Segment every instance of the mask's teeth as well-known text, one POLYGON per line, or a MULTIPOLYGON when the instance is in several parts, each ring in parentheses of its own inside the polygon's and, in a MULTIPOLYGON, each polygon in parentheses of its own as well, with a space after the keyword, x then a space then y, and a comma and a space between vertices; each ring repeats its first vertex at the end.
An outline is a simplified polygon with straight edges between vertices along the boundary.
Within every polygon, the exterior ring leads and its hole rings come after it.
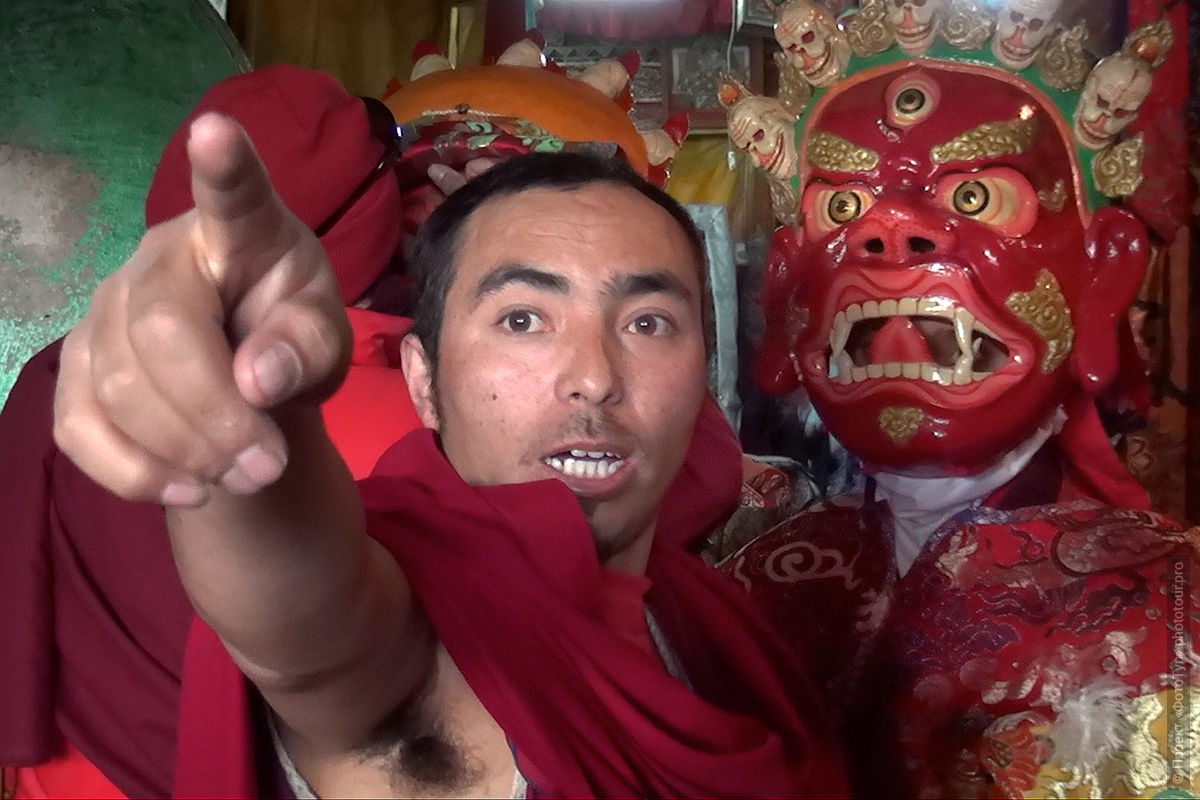
POLYGON ((955 309, 953 320, 956 340, 960 354, 960 358, 965 355, 969 355, 972 351, 972 337, 975 319, 973 314, 965 308, 959 307, 955 309))
POLYGON ((837 365, 838 373, 836 377, 840 384, 848 384, 854 382, 853 372, 855 368, 852 360, 848 353, 843 351, 838 358, 837 365))
MULTIPOLYGON (((844 349, 853 325, 848 321, 846 312, 840 311, 835 315, 830 334, 830 365, 833 366, 844 349)), ((831 374, 831 378, 836 376, 831 374)))
POLYGON ((955 364, 953 376, 953 381, 955 385, 965 385, 971 382, 973 378, 973 373, 972 369, 974 357, 969 351, 960 355, 955 364))

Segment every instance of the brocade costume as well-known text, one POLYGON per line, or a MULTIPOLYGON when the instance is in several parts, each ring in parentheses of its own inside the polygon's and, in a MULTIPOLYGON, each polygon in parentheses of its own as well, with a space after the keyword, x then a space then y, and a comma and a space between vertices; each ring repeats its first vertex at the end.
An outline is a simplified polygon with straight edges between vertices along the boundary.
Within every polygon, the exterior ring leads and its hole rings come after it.
POLYGON ((959 797, 1183 797, 1200 789, 1200 674, 1197 653, 1200 531, 1148 511, 1120 510, 1089 500, 1023 505, 1009 486, 981 507, 965 510, 938 527, 903 576, 896 570, 890 513, 885 503, 856 497, 825 503, 768 531, 721 565, 768 609, 789 640, 812 659, 842 729, 858 793, 868 796, 959 797))

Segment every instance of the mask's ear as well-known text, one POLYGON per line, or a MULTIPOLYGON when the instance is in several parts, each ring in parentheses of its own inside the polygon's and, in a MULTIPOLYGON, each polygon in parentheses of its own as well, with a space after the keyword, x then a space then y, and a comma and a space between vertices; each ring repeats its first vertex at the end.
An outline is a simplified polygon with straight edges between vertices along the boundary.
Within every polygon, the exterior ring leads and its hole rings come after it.
POLYGON ((439 426, 433 381, 433 374, 430 361, 422 344, 416 336, 410 333, 402 339, 400 347, 401 366, 408 386, 409 393, 418 416, 425 426, 437 430, 439 426))
POLYGON ((1075 311, 1076 339, 1070 362, 1073 375, 1086 392, 1094 395, 1103 390, 1115 377, 1119 364, 1118 325, 1127 324, 1125 317, 1142 283, 1149 259, 1147 235, 1144 226, 1133 215, 1122 209, 1106 207, 1097 210, 1086 233, 1086 256, 1090 263, 1090 277, 1075 311))

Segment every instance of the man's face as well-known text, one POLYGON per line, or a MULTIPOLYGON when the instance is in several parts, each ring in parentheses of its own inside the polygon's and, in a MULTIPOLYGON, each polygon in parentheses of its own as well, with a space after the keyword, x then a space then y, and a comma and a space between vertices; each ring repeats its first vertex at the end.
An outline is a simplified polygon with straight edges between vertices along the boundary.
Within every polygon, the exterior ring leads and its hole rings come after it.
POLYGON ((702 287, 699 266, 687 237, 667 211, 631 188, 599 182, 571 191, 537 188, 487 202, 471 215, 461 234, 454 278, 446 299, 437 364, 435 415, 446 455, 468 484, 491 485, 558 479, 575 492, 590 522, 602 559, 623 551, 652 530, 661 498, 681 466, 706 389, 705 337, 701 320, 702 287))
POLYGON ((975 472, 1030 435, 1063 396, 1071 380, 1067 364, 1088 272, 1084 230, 1076 205, 1071 160, 1049 114, 1012 82, 931 67, 886 69, 848 89, 817 110, 807 129, 802 194, 804 233, 795 261, 790 308, 804 324, 791 349, 807 390, 836 437, 871 465, 919 472, 975 472))

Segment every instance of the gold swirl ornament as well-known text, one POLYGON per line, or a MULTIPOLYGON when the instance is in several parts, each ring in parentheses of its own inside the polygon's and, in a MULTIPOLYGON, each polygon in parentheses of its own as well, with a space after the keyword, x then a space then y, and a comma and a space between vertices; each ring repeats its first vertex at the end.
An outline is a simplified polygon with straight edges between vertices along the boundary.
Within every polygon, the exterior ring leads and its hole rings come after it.
POLYGON ((1057 369, 1065 360, 1073 348, 1074 330, 1071 313, 1054 275, 1044 268, 1037 275, 1034 286, 1029 292, 1015 292, 1006 299, 1005 304, 1013 314, 1033 328, 1046 344, 1046 353, 1041 364, 1042 373, 1048 374, 1057 369))
POLYGON ((1050 37, 1037 52, 1036 61, 1043 82, 1048 86, 1055 89, 1076 91, 1081 89, 1091 69, 1091 63, 1084 50, 1084 44, 1087 34, 1085 26, 1081 23, 1070 28, 1058 32, 1050 37))
POLYGON ((1143 181, 1142 163, 1145 149, 1143 133, 1139 133, 1135 136, 1103 150, 1093 159, 1092 170, 1097 188, 1108 197, 1121 197, 1133 194, 1143 181))
POLYGON ((887 22, 886 11, 886 0, 862 0, 857 11, 846 16, 841 23, 852 52, 861 57, 873 56, 888 50, 895 42, 895 37, 891 27, 887 22))
POLYGON ((975 50, 980 48, 991 39, 995 23, 985 4, 976 0, 953 0, 947 15, 942 22, 941 31, 942 38, 953 47, 960 50, 975 50))
POLYGON ((889 437, 896 446, 905 446, 916 433, 925 416, 924 411, 916 407, 890 406, 882 409, 878 415, 878 423, 881 431, 889 437))

